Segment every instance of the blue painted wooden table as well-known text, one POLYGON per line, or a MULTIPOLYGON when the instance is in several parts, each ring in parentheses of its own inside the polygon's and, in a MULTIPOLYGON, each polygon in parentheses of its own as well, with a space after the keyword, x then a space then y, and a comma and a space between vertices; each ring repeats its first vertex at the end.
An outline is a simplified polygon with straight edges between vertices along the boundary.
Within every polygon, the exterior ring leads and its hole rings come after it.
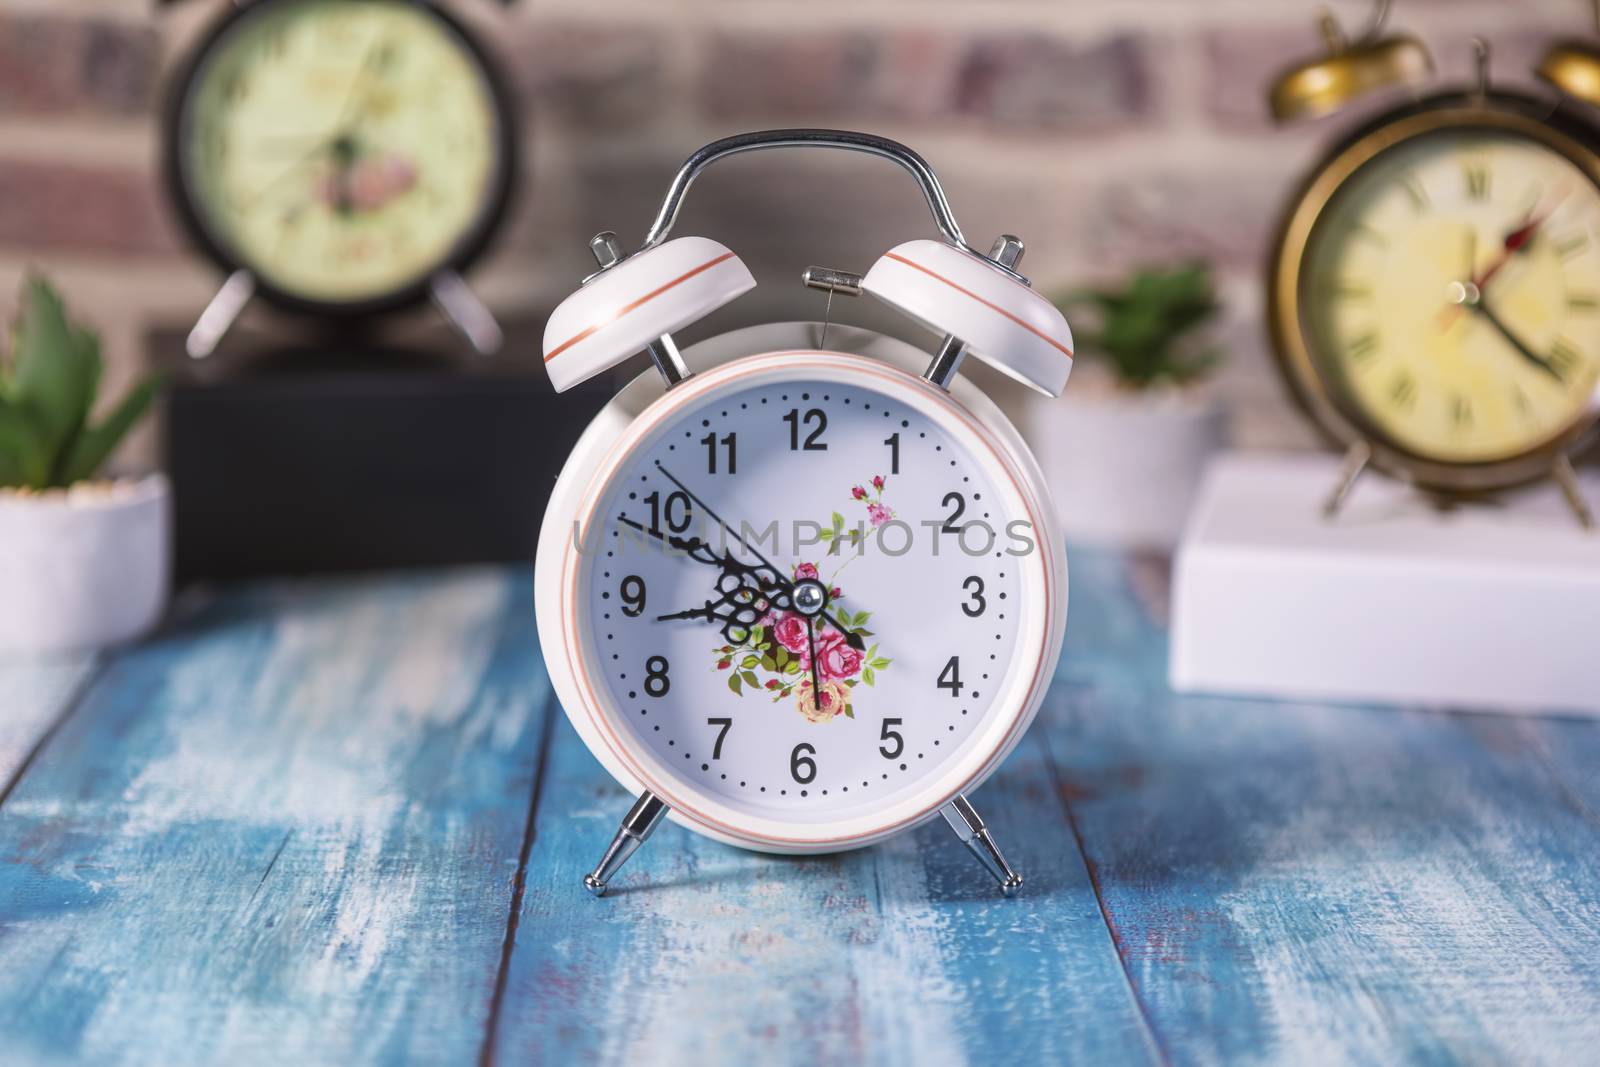
POLYGON ((814 860, 745 855, 665 825, 601 902, 579 886, 629 801, 584 750, 553 703, 537 651, 528 572, 487 570, 249 586, 186 605, 159 639, 113 656, 0 667, 0 1063, 320 1063, 409 1062, 792 1064, 1397 1062, 1574 1063, 1600 1060, 1600 723, 1172 696, 1165 687, 1160 566, 1076 553, 1067 654, 1037 727, 977 799, 1027 883, 1020 898, 1004 901, 941 822, 874 850, 814 860))

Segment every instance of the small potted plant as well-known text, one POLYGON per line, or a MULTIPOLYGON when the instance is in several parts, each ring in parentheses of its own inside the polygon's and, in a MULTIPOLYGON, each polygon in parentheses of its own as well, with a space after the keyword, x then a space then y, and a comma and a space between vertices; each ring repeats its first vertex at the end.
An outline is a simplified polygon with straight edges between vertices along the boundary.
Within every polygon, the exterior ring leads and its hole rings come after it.
POLYGON ((103 370, 97 336, 68 319, 60 298, 47 282, 35 277, 26 281, 8 355, 0 360, 0 651, 44 651, 91 648, 128 641, 151 628, 165 608, 170 578, 170 489, 163 475, 110 479, 96 477, 109 455, 150 406, 157 385, 153 379, 140 382, 98 422, 90 419, 103 370))
POLYGON ((1124 284, 1071 291, 1056 300, 1073 324, 1082 363, 1061 401, 1031 403, 1024 417, 1026 431, 1049 481, 1068 537, 1080 542, 1163 549, 1176 545, 1205 462, 1224 442, 1224 410, 1200 384, 1219 362, 1219 352, 1206 343, 1203 329, 1219 311, 1208 264, 1196 262, 1170 267, 1137 269, 1124 284))

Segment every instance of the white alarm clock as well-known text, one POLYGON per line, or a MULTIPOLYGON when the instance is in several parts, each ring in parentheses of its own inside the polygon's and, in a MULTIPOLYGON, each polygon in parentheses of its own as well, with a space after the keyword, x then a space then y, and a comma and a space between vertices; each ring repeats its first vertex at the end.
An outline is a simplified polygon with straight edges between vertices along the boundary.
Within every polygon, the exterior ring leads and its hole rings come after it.
POLYGON ((1014 270, 1023 245, 1007 235, 985 257, 966 244, 932 169, 906 146, 868 135, 819 129, 744 134, 702 147, 681 168, 642 247, 626 257, 610 232, 590 242, 602 267, 552 313, 544 337, 544 363, 557 390, 565 390, 647 349, 660 372, 635 379, 589 425, 559 477, 547 508, 535 565, 538 631, 554 689, 577 733, 610 773, 639 798, 586 884, 597 896, 664 816, 719 841, 771 853, 821 853, 866 846, 942 814, 1009 894, 1021 884, 967 798, 999 765, 1036 715, 1058 659, 1066 617, 1066 560, 1046 487, 1027 446, 994 404, 956 371, 967 352, 1047 395, 1059 395, 1071 370, 1071 334, 1061 314, 1014 270), (943 240, 914 240, 890 250, 863 276, 812 267, 804 280, 830 294, 867 292, 945 337, 935 354, 862 330, 814 323, 773 324, 723 335, 680 354, 670 335, 753 288, 755 280, 732 250, 704 237, 666 239, 688 187, 708 164, 737 152, 777 147, 823 147, 867 152, 900 164, 919 181, 943 240))

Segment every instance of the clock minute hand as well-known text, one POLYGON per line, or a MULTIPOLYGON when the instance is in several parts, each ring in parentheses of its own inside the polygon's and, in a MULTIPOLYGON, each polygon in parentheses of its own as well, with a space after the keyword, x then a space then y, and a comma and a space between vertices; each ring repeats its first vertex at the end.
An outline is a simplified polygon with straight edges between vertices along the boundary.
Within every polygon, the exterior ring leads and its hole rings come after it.
MULTIPOLYGON (((662 474, 721 526, 727 533, 736 535, 732 527, 683 482, 675 476, 658 460, 654 464, 662 474)), ((830 612, 824 611, 819 615, 841 633, 849 646, 859 651, 866 649, 862 638, 845 627, 830 612)), ((756 549, 752 548, 740 536, 739 543, 770 570, 786 592, 793 595, 794 583, 783 577, 782 573, 756 549)))
POLYGON ((1490 326, 1497 332, 1525 359, 1554 378, 1558 382, 1564 384, 1564 380, 1558 370, 1549 361, 1535 353, 1514 333, 1507 326, 1481 298, 1469 305, 1473 311, 1481 315, 1490 326))

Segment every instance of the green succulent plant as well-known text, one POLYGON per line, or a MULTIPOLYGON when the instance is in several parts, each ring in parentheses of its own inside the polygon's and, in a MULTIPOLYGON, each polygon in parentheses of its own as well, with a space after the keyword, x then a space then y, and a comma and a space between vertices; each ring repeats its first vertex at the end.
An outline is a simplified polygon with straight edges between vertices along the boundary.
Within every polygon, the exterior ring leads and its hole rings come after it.
POLYGON ((35 277, 24 282, 20 312, 13 326, 9 358, 0 358, 0 487, 40 490, 65 487, 92 477, 150 405, 159 383, 152 377, 134 386, 102 420, 91 425, 90 414, 97 396, 102 369, 99 338, 69 318, 58 294, 45 280, 35 277))
POLYGON ((1087 328, 1074 330, 1080 349, 1107 364, 1121 384, 1140 389, 1166 383, 1180 385, 1191 382, 1213 369, 1220 360, 1219 350, 1196 342, 1195 333, 1221 310, 1214 291, 1209 264, 1194 262, 1167 268, 1140 268, 1121 286, 1079 289, 1060 296, 1056 302, 1065 312, 1086 306, 1095 309, 1095 322, 1087 328))

